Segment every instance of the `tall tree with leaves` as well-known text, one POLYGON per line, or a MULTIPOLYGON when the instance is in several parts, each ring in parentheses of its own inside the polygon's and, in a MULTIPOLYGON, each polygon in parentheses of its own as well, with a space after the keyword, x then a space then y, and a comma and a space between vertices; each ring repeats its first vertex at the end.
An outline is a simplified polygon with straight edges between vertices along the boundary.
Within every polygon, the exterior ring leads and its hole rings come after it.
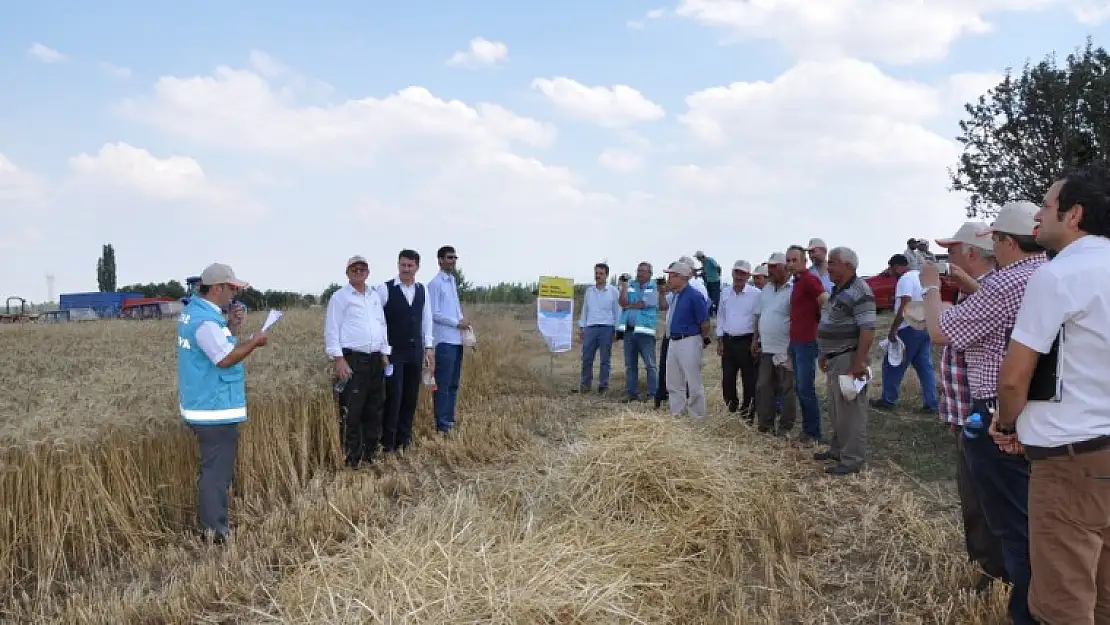
POLYGON ((115 292, 117 285, 116 263, 114 249, 111 244, 105 244, 102 249, 102 256, 98 259, 97 266, 97 279, 99 292, 115 292))
POLYGON ((1055 179, 1067 168, 1110 158, 1110 55, 1102 48, 1094 48, 1089 38, 1085 47, 1068 56, 1063 67, 1058 67, 1054 54, 1034 66, 1025 65, 1020 76, 1014 78, 1008 70, 1003 80, 975 103, 964 105, 969 118, 960 122, 961 135, 957 139, 964 148, 957 168, 949 173, 953 190, 969 193, 968 218, 991 218, 1006 201, 1025 200, 1040 203, 1042 196, 1055 179))

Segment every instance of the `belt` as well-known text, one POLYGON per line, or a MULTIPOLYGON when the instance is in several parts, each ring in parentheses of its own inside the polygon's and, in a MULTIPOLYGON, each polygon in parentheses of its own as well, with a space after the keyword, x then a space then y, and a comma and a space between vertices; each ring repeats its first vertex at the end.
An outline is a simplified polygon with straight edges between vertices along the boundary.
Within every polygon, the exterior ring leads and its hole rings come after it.
POLYGON ((697 336, 702 336, 699 334, 672 334, 669 339, 673 341, 680 340, 697 336))
POLYGON ((342 352, 344 356, 353 355, 357 357, 361 357, 380 356, 381 352, 380 351, 366 352, 355 350, 348 348, 343 348, 342 352))
POLYGON ((1041 460, 1066 455, 1072 456, 1102 450, 1110 447, 1110 436, 1101 436, 1091 439, 1055 447, 1040 447, 1025 445, 1024 450, 1026 458, 1031 461, 1041 460))
POLYGON ((853 352, 857 350, 858 346, 854 346, 849 348, 844 349, 824 355, 825 360, 830 360, 837 357, 853 352))
POLYGON ((744 339, 753 337, 754 333, 749 333, 738 335, 734 335, 726 333, 723 336, 723 338, 734 339, 744 339))

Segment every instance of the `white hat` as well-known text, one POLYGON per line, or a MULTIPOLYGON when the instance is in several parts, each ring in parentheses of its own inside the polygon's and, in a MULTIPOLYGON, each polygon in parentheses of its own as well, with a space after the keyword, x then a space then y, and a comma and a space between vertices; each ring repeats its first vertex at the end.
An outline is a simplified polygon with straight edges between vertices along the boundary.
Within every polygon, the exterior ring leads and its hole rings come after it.
POLYGON ((816 248, 822 248, 827 249, 826 243, 820 238, 811 238, 808 244, 807 251, 810 251, 816 248))
POLYGON ((1005 204, 1000 210, 991 226, 991 231, 1013 235, 1023 235, 1030 236, 1034 234, 1037 225, 1034 218, 1039 210, 1039 206, 1027 201, 1018 201, 1005 204))
POLYGON ((670 273, 679 275, 688 278, 693 277, 693 268, 688 264, 681 261, 677 261, 670 264, 670 265, 665 271, 665 273, 670 273))
POLYGON ((886 359, 892 367, 899 367, 903 360, 905 355, 905 345, 900 337, 896 336, 893 342, 886 339, 881 340, 879 344, 880 348, 884 350, 886 359))
POLYGON ((355 255, 348 259, 346 265, 346 269, 348 269, 353 265, 360 263, 364 264, 368 266, 368 262, 363 256, 359 255, 355 255))
POLYGON ((733 270, 740 270, 746 273, 751 273, 752 269, 751 265, 748 261, 744 260, 737 260, 733 266, 733 270))
POLYGON ((230 266, 225 264, 213 263, 203 270, 201 277, 201 285, 210 286, 220 284, 228 284, 240 288, 246 288, 250 283, 238 279, 230 266))
POLYGON ((772 254, 771 254, 766 263, 768 265, 781 265, 786 263, 785 253, 777 252, 772 254))
POLYGON ((767 265, 765 264, 759 264, 755 269, 753 273, 754 276, 763 276, 765 277, 769 275, 767 265))
POLYGON ((983 222, 969 221, 963 224, 951 238, 943 239, 936 239, 936 243, 943 247, 948 248, 958 243, 970 245, 989 251, 993 251, 993 240, 991 236, 992 232, 991 228, 983 222))

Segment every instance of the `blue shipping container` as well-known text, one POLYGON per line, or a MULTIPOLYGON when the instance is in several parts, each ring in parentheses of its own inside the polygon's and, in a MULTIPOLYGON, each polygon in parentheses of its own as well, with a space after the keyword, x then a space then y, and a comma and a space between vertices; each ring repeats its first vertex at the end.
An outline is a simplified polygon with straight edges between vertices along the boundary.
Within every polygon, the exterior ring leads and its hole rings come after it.
POLYGON ((118 317, 124 300, 131 298, 143 297, 142 293, 126 292, 89 292, 85 293, 71 293, 61 294, 59 298, 59 310, 69 310, 75 308, 90 308, 97 312, 101 317, 118 317))

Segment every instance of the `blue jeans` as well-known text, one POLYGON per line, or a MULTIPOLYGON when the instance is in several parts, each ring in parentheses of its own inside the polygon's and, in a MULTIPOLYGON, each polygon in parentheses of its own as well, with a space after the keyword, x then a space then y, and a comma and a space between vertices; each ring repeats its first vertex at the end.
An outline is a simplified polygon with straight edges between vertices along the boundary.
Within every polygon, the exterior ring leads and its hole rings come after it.
POLYGON ((912 365, 919 379, 924 406, 928 411, 938 412, 938 401, 932 357, 932 347, 931 340, 927 332, 908 327, 898 330, 897 334, 906 347, 903 359, 898 367, 892 367, 884 355, 882 367, 882 402, 889 405, 895 404, 898 400, 901 382, 907 369, 912 365))
POLYGON ((584 339, 583 339, 580 386, 584 389, 589 388, 592 383, 594 359, 596 354, 600 349, 601 357, 599 372, 599 388, 604 389, 608 388, 610 374, 612 346, 615 332, 615 327, 606 325, 587 326, 583 329, 584 339))
POLYGON ((630 332, 624 332, 624 351, 626 367, 627 389, 629 397, 637 397, 639 393, 638 362, 638 357, 643 360, 645 368, 648 395, 653 397, 657 396, 658 382, 658 375, 655 357, 655 336, 630 332))
POLYGON ((795 387, 802 414, 802 434, 815 441, 821 441, 821 416, 815 384, 817 357, 817 341, 805 342, 792 343, 789 348, 789 352, 794 370, 795 387))
POLYGON ((999 449, 987 432, 991 419, 986 402, 975 400, 972 407, 982 416, 984 427, 978 437, 964 440, 965 457, 970 476, 979 497, 988 526, 992 532, 1002 543, 1004 565, 1013 585, 1009 602, 1010 615, 1015 625, 1036 625, 1028 609, 1028 595, 1031 576, 1028 535, 1028 497, 1030 466, 1024 456, 1007 454, 999 449))
POLYGON ((458 387, 460 382, 463 357, 463 346, 446 343, 440 343, 435 346, 435 378, 437 387, 433 397, 436 426, 439 431, 448 431, 455 425, 455 410, 458 387))

